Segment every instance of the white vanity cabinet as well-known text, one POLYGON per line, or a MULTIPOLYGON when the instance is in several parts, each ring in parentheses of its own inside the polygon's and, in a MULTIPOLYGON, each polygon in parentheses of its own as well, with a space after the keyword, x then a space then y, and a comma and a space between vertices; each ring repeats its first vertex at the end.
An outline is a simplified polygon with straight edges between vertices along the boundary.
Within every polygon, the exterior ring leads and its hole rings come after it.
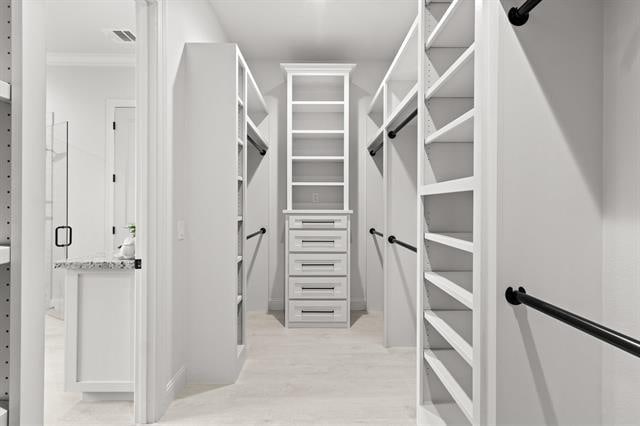
POLYGON ((55 267, 67 269, 65 283, 65 390, 69 392, 81 392, 84 400, 133 400, 134 382, 134 261, 117 261, 59 262, 55 267))

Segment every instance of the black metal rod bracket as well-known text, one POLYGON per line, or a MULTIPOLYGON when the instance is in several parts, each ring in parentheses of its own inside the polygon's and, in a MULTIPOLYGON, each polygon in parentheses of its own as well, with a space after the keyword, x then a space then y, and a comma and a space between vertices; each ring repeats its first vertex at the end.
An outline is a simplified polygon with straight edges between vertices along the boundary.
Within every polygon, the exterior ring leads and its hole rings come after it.
POLYGON ((529 17, 529 12, 539 4, 543 0, 528 0, 519 7, 513 7, 509 10, 508 15, 509 20, 512 25, 517 26, 522 26, 528 21, 529 17))
POLYGON ((266 154, 266 150, 263 149, 259 147, 257 143, 249 136, 247 134, 247 138, 250 143, 256 148, 261 156, 263 156, 266 154))
POLYGON ((519 299, 518 296, 518 292, 525 293, 526 295, 526 291, 523 287, 519 287, 517 291, 512 288, 513 287, 508 287, 505 292, 505 297, 508 302, 513 305, 519 305, 522 303, 519 299))
POLYGON ((369 231, 370 234, 375 235, 382 237, 384 237, 384 235, 376 230, 375 228, 370 228, 369 231))

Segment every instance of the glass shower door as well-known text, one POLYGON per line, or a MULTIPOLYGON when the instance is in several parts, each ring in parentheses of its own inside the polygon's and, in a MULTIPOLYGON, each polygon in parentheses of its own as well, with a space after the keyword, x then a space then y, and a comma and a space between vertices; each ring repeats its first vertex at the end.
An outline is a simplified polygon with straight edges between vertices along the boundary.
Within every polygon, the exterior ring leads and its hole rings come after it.
POLYGON ((72 231, 69 226, 68 213, 68 142, 69 126, 68 122, 55 122, 53 114, 51 114, 47 124, 46 153, 46 233, 45 256, 46 278, 48 282, 46 286, 46 302, 50 313, 56 316, 62 317, 64 306, 64 269, 54 269, 55 262, 68 259, 68 248, 72 241, 72 231))

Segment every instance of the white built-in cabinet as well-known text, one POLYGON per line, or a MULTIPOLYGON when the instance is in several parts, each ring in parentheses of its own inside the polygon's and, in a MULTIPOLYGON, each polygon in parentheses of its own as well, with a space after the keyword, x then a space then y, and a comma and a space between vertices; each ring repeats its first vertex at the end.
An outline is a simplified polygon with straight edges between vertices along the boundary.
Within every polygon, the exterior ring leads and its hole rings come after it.
MULTIPOLYGON (((237 45, 226 43, 187 43, 179 80, 185 93, 177 95, 186 108, 177 113, 184 124, 185 139, 180 140, 174 151, 174 160, 178 170, 176 195, 180 200, 176 217, 178 229, 178 248, 188 245, 186 250, 180 250, 188 257, 179 262, 187 275, 190 323, 188 372, 190 381, 196 383, 233 383, 237 378, 246 356, 247 251, 247 237, 257 231, 246 227, 249 206, 253 205, 250 184, 253 173, 249 168, 267 160, 268 148, 269 113, 264 99, 237 45), (247 162, 247 155, 258 155, 255 161, 247 162)), ((268 244, 254 245, 253 250, 267 250, 268 244)), ((259 233, 257 239, 266 237, 264 233, 259 233)))
POLYGON ((286 224, 285 295, 285 321, 287 327, 350 327, 350 238, 349 181, 349 87, 352 64, 282 64, 287 77, 287 208, 284 212, 286 224))

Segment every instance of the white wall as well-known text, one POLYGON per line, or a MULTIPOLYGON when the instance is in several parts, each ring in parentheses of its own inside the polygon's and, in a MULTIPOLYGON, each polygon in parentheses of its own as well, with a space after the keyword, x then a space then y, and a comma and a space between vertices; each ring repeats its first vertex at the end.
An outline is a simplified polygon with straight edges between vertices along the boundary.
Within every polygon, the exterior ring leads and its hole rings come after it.
MULTIPOLYGON (((603 283, 602 291, 603 323, 607 326, 636 338, 640 337, 640 318, 638 307, 640 296, 640 147, 638 141, 640 130, 640 29, 638 18, 640 14, 640 2, 623 0, 604 1, 604 162, 603 283)), ((640 387, 640 364, 636 358, 608 345, 602 345, 603 363, 602 377, 603 385, 603 424, 636 424, 640 418, 640 387)))
MULTIPOLYGON (((524 306, 512 307, 503 299, 506 286, 524 286, 528 293, 596 321, 602 321, 601 286, 602 200, 602 2, 598 0, 564 0, 541 3, 525 26, 516 29, 509 24, 504 10, 496 10, 496 39, 486 53, 497 58, 496 83, 497 114, 483 118, 495 121, 496 137, 483 140, 484 146, 496 148, 497 196, 495 210, 496 231, 497 265, 495 280, 483 282, 490 309, 495 309, 495 335, 486 336, 490 356, 495 338, 495 375, 489 378, 496 387, 497 404, 494 421, 500 424, 601 424, 601 343, 589 336, 524 306)), ((519 2, 504 1, 506 9, 519 2)))
MULTIPOLYGON (((270 226, 273 230, 270 251, 270 274, 269 305, 272 310, 283 310, 285 277, 284 270, 284 219, 281 212, 286 208, 286 86, 285 75, 280 66, 280 62, 296 62, 287 60, 277 61, 254 61, 250 58, 246 58, 257 82, 264 95, 275 98, 277 103, 277 128, 277 138, 271 137, 271 162, 270 171, 272 180, 270 209, 276 211, 276 216, 272 218, 270 226)), ((366 309, 366 284, 364 280, 365 274, 359 261, 359 230, 361 222, 365 220, 365 207, 358 205, 361 185, 359 181, 359 149, 358 140, 359 136, 358 105, 361 99, 372 95, 377 88, 393 58, 389 58, 389 62, 359 62, 351 75, 350 96, 350 209, 354 210, 351 227, 352 231, 351 300, 353 309, 366 309)))
POLYGON ((73 243, 69 248, 69 256, 73 258, 78 257, 111 255, 105 248, 107 234, 112 225, 112 218, 105 215, 107 178, 106 162, 107 156, 107 131, 113 125, 107 121, 107 99, 120 99, 133 100, 135 96, 135 72, 133 67, 52 66, 47 68, 47 111, 54 113, 56 122, 69 121, 68 173, 69 195, 69 224, 73 229, 73 243))
POLYGON ((165 177, 167 184, 167 208, 169 212, 168 228, 170 235, 160 236, 159 243, 165 245, 168 262, 165 266, 164 276, 171 278, 159 282, 159 306, 162 322, 159 326, 161 333, 159 345, 160 385, 161 389, 166 392, 164 404, 159 411, 163 412, 184 383, 186 377, 184 369, 188 350, 188 299, 186 293, 189 273, 188 248, 185 241, 178 241, 176 235, 176 221, 183 217, 181 207, 187 194, 173 191, 173 177, 180 172, 180 165, 173 165, 172 154, 176 149, 180 149, 181 138, 183 134, 185 117, 180 115, 182 100, 180 96, 182 84, 181 63, 185 42, 226 42, 227 38, 209 2, 194 0, 170 0, 163 3, 165 20, 165 46, 166 62, 163 68, 165 80, 166 102, 160 106, 166 126, 164 130, 167 144, 165 163, 165 177))

